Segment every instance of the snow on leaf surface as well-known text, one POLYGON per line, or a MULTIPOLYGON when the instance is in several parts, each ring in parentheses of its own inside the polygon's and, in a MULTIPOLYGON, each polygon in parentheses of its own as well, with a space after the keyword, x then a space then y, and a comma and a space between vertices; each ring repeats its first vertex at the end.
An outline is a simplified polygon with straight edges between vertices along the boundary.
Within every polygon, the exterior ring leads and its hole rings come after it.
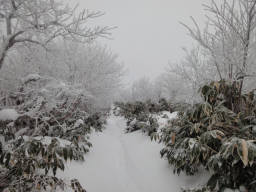
POLYGON ((19 115, 16 110, 12 109, 4 109, 0 111, 0 121, 5 121, 10 120, 15 121, 19 116, 19 115))
POLYGON ((34 140, 41 141, 42 143, 46 145, 50 145, 53 139, 57 139, 58 143, 59 141, 60 147, 65 147, 71 145, 71 142, 67 140, 62 139, 55 137, 43 136, 45 137, 41 136, 33 137, 23 136, 23 138, 25 141, 34 140))
POLYGON ((30 74, 28 75, 24 78, 22 79, 23 83, 27 83, 31 81, 36 81, 42 78, 41 77, 39 74, 30 74))
POLYGON ((169 121, 174 119, 177 118, 178 114, 178 112, 175 112, 171 113, 167 111, 164 111, 159 114, 155 115, 155 116, 157 120, 159 125, 159 129, 157 130, 160 130, 166 126, 167 126, 169 121))

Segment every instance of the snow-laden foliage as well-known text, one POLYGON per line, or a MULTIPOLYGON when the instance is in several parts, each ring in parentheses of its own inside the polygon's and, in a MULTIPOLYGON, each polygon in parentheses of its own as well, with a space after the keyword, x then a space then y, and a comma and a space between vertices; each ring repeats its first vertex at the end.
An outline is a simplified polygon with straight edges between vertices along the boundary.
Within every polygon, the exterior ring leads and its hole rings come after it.
MULTIPOLYGON (((141 130, 149 135, 156 133, 159 127, 157 116, 161 113, 165 111, 168 112, 172 112, 173 110, 173 106, 170 102, 169 104, 165 99, 161 99, 157 102, 153 102, 150 100, 143 102, 138 101, 133 103, 130 102, 126 103, 118 102, 114 105, 116 106, 115 113, 117 115, 123 116, 127 121, 127 127, 126 131, 129 132, 138 131, 136 130, 141 130)), ((161 114, 164 118, 168 118, 169 117, 165 114, 161 114)))
POLYGON ((180 113, 178 118, 172 121, 170 125, 162 130, 161 141, 165 144, 165 148, 161 151, 161 155, 166 158, 171 165, 175 168, 174 172, 179 173, 184 172, 189 175, 194 175, 200 167, 203 167, 211 172, 212 176, 209 180, 204 189, 187 190, 190 191, 214 191, 218 192, 222 191, 226 188, 235 189, 243 188, 249 192, 255 191, 256 169, 256 142, 255 144, 256 134, 255 130, 256 124, 256 103, 255 96, 253 91, 239 96, 239 82, 234 82, 221 81, 213 82, 204 86, 200 89, 204 102, 195 105, 185 111, 180 113))
MULTIPOLYGON (((65 170, 65 161, 69 160, 84 161, 84 154, 88 152, 91 145, 89 141, 89 135, 93 129, 101 132, 105 122, 105 115, 98 113, 91 113, 88 109, 88 104, 91 97, 85 90, 78 86, 71 86, 61 81, 52 78, 48 78, 33 74, 24 78, 19 90, 13 93, 10 99, 13 100, 13 109, 3 109, 0 113, 0 191, 47 191, 51 190, 55 191, 69 187, 75 191, 85 191, 81 186, 77 180, 71 180, 70 186, 62 180, 55 177, 57 170, 65 170)), ((5 102, 5 98, 0 101, 5 102)))
POLYGON ((90 100, 90 107, 98 109, 105 108, 109 108, 113 101, 115 95, 120 87, 123 75, 123 65, 118 62, 118 58, 116 54, 112 53, 112 51, 106 47, 96 43, 85 45, 73 42, 59 42, 53 45, 47 47, 52 52, 48 52, 41 48, 36 47, 22 48, 11 54, 11 57, 6 60, 7 65, 4 66, 0 72, 1 76, 1 80, 0 89, 10 91, 16 90, 20 83, 20 80, 24 77, 37 78, 36 74, 52 77, 68 84, 71 88, 75 87, 79 89, 85 90, 92 96, 90 100))

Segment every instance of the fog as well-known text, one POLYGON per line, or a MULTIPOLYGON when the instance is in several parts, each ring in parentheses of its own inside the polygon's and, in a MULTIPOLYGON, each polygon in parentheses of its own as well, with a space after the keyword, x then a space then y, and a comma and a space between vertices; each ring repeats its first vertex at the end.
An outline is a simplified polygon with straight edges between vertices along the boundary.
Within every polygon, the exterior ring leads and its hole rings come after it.
POLYGON ((119 55, 119 60, 125 64, 128 72, 126 78, 129 81, 133 81, 142 77, 147 77, 152 78, 156 77, 165 70, 165 66, 170 62, 173 63, 177 62, 182 58, 183 52, 182 47, 191 47, 193 43, 186 30, 179 22, 183 22, 189 25, 193 25, 189 16, 193 16, 198 21, 200 25, 203 25, 203 13, 204 15, 202 4, 206 2, 205 0, 190 1, 186 0, 131 0, 127 1, 119 0, 110 0, 106 1, 98 0, 78 0, 80 7, 96 11, 101 11, 105 12, 105 15, 95 21, 100 24, 118 27, 112 31, 112 40, 100 39, 106 44, 116 53, 119 55))

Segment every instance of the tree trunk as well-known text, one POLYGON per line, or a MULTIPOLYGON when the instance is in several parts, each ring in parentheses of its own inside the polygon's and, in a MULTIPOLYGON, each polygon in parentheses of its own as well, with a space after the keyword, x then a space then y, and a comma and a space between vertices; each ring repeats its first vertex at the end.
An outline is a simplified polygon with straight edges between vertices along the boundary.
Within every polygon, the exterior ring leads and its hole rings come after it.
MULTIPOLYGON (((6 56, 7 50, 4 46, 2 50, 0 49, 0 71, 2 68, 6 56)), ((5 46, 5 45, 4 45, 5 46)))
MULTIPOLYGON (((7 54, 8 49, 11 47, 10 44, 10 39, 6 39, 8 40, 3 40, 3 44, 2 46, 4 47, 0 48, 0 70, 1 70, 6 56, 7 54)), ((10 16, 5 19, 6 21, 6 30, 7 38, 9 38, 9 37, 12 33, 12 27, 11 29, 12 24, 11 20, 11 16, 10 16)))
POLYGON ((251 35, 251 31, 253 23, 252 23, 255 16, 255 11, 256 1, 254 1, 251 8, 250 9, 248 15, 248 22, 246 34, 244 50, 243 58, 242 69, 243 75, 242 73, 242 78, 240 83, 239 98, 239 105, 241 109, 242 107, 242 93, 244 82, 244 73, 245 74, 247 66, 247 62, 248 58, 249 50, 251 35))

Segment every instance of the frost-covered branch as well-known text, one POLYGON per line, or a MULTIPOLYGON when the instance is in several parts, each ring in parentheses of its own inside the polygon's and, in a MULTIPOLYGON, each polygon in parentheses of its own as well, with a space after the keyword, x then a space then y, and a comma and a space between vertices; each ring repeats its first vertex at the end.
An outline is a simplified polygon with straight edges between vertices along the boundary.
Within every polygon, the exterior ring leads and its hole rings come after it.
POLYGON ((88 22, 103 15, 101 12, 92 12, 87 10, 77 13, 77 6, 73 8, 70 8, 57 0, 5 0, 0 3, 0 20, 5 26, 5 32, 0 37, 1 41, 0 54, 0 69, 1 69, 8 51, 18 43, 31 43, 46 47, 49 43, 58 38, 70 39, 81 42, 86 42, 91 41, 98 37, 108 37, 110 34, 111 27, 104 26, 88 27, 88 22))
POLYGON ((255 41, 252 37, 255 33, 256 21, 255 17, 256 11, 256 1, 246 0, 230 1, 222 0, 221 3, 212 0, 209 5, 204 5, 206 11, 207 11, 208 26, 203 32, 193 18, 192 18, 195 28, 195 30, 187 25, 183 24, 188 30, 193 39, 194 39, 209 53, 210 57, 218 72, 220 79, 229 79, 231 80, 244 79, 248 70, 252 64, 250 59, 252 58, 253 52, 255 41))

